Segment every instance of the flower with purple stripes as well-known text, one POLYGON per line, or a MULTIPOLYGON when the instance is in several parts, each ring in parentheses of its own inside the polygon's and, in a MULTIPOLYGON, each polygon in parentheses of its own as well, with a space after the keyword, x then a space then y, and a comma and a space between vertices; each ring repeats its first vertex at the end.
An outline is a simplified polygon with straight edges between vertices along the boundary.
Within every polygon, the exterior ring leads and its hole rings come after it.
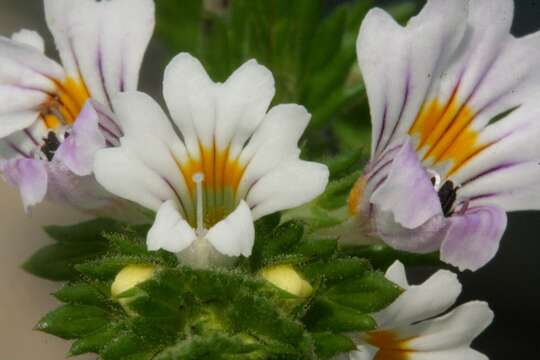
POLYGON ((368 231, 396 249, 420 253, 440 251, 441 259, 462 269, 476 270, 486 264, 496 253, 507 224, 506 211, 540 209, 540 107, 537 102, 540 96, 540 32, 519 39, 510 35, 513 10, 513 0, 430 0, 419 15, 411 19, 406 27, 399 26, 385 11, 376 8, 368 14, 361 27, 357 45, 359 63, 367 89, 373 126, 371 161, 349 197, 349 211, 368 231))
POLYGON ((93 157, 97 150, 118 145, 123 132, 114 116, 114 108, 110 99, 119 92, 136 90, 141 63, 154 27, 154 0, 115 0, 109 1, 83 0, 44 0, 47 24, 54 37, 61 61, 61 65, 44 55, 44 41, 36 32, 25 30, 17 32, 10 38, 0 37, 0 171, 7 182, 19 189, 25 209, 47 199, 66 202, 81 209, 92 210, 107 208, 116 204, 116 200, 97 183, 92 175, 93 157))

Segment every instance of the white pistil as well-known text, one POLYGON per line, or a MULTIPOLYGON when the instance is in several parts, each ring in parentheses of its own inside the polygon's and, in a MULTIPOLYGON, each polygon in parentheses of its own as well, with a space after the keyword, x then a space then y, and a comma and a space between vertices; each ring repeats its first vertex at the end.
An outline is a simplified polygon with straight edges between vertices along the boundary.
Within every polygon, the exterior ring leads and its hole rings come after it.
POLYGON ((196 186, 196 214, 197 226, 196 233, 198 237, 203 237, 205 234, 204 224, 203 199, 203 194, 202 183, 204 180, 204 174, 201 172, 197 172, 199 173, 194 174, 192 178, 196 186))

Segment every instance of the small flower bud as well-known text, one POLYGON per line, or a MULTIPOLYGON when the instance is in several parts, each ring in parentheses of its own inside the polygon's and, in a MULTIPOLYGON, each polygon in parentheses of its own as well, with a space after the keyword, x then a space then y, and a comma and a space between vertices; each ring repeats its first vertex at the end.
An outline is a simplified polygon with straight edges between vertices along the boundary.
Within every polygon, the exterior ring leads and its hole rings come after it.
POLYGON ((277 265, 266 268, 261 271, 261 276, 277 287, 294 295, 304 298, 309 296, 312 294, 313 290, 312 286, 305 280, 299 274, 292 265, 277 265))
POLYGON ((126 291, 151 278, 155 274, 156 267, 152 265, 128 265, 118 273, 111 287, 111 294, 113 298, 117 297, 121 294, 126 291))

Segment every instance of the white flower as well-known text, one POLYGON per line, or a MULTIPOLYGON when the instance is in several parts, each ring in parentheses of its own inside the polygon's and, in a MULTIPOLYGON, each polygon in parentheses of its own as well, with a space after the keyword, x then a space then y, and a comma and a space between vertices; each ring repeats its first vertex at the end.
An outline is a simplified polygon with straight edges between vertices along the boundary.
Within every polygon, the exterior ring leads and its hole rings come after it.
POLYGON ((444 315, 437 317, 452 307, 461 292, 461 286, 455 274, 445 270, 440 270, 422 284, 417 286, 409 286, 403 265, 397 261, 387 270, 386 277, 406 290, 396 301, 387 308, 374 315, 378 325, 378 329, 356 336, 358 350, 350 354, 350 360, 485 360, 486 356, 470 348, 472 341, 489 326, 493 319, 493 313, 485 302, 472 301, 459 306, 444 315))
POLYGON ((507 211, 540 209, 540 104, 540 32, 519 39, 509 34, 513 16, 513 0, 429 0, 420 14, 410 20, 406 27, 399 26, 387 13, 379 9, 371 10, 363 22, 358 39, 358 58, 368 93, 373 127, 371 160, 350 198, 350 212, 368 221, 372 231, 389 245, 400 250, 421 253, 440 251, 442 260, 463 269, 475 270, 486 264, 496 253, 507 224, 507 211))
POLYGON ((196 266, 206 266, 241 255, 250 256, 254 240, 254 220, 273 212, 298 206, 311 200, 323 192, 328 180, 328 169, 322 165, 300 160, 297 144, 311 117, 303 107, 296 105, 278 105, 266 113, 274 95, 274 80, 269 70, 252 60, 239 67, 224 84, 214 83, 197 60, 187 54, 179 54, 166 68, 164 83, 164 97, 175 125, 181 133, 181 139, 176 133, 173 125, 154 100, 142 93, 131 92, 118 95, 113 101, 117 114, 125 133, 119 148, 104 149, 97 154, 94 170, 98 181, 109 191, 157 212, 155 223, 148 235, 147 241, 149 250, 163 249, 176 253, 186 263, 196 266))
POLYGON ((45 198, 60 200, 84 209, 94 209, 110 205, 112 198, 97 184, 92 176, 93 156, 99 148, 118 145, 122 130, 114 119, 110 98, 120 91, 136 90, 143 56, 154 28, 154 0, 44 0, 47 24, 53 35, 61 60, 61 65, 44 55, 44 41, 37 32, 21 30, 10 38, 0 37, 0 170, 8 182, 19 188, 25 208, 37 204, 45 198))

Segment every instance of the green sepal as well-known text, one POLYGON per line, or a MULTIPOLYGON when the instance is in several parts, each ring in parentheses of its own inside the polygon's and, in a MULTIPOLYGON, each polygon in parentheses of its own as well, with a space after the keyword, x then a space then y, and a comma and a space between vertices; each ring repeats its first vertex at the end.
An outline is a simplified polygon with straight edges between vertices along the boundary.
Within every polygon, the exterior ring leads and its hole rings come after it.
POLYGON ((426 254, 417 254, 395 250, 385 245, 372 245, 368 246, 350 246, 341 248, 340 253, 346 256, 351 256, 360 257, 368 259, 374 268, 378 269, 385 270, 396 261, 400 261, 406 266, 423 266, 444 267, 448 267, 448 265, 443 263, 438 252, 426 254))
POLYGON ((76 304, 95 305, 101 305, 107 301, 106 295, 101 292, 96 285, 88 283, 80 282, 66 285, 64 287, 53 294, 59 301, 66 303, 76 304))
POLYGON ((337 355, 350 352, 356 349, 356 346, 350 337, 341 334, 337 334, 330 332, 322 332, 320 333, 314 333, 313 338, 315 345, 318 358, 322 360, 331 359, 337 355))
POLYGON ((78 305, 68 304, 57 309, 51 312, 41 319, 35 329, 41 331, 66 339, 76 339, 90 334, 102 328, 107 325, 110 319, 110 314, 106 311, 99 307, 87 305, 78 305))
POLYGON ((72 241, 68 242, 61 242, 46 246, 40 249, 29 258, 22 266, 24 270, 36 276, 50 280, 57 281, 65 281, 76 280, 79 274, 74 267, 77 264, 96 257, 105 253, 107 249, 107 244, 101 241, 87 242, 79 242, 72 241))
POLYGON ((304 319, 305 324, 310 330, 315 332, 328 331, 335 333, 356 332, 361 332, 373 330, 377 325, 374 319, 369 315, 360 311, 335 303, 330 300, 323 297, 315 299, 304 319))

